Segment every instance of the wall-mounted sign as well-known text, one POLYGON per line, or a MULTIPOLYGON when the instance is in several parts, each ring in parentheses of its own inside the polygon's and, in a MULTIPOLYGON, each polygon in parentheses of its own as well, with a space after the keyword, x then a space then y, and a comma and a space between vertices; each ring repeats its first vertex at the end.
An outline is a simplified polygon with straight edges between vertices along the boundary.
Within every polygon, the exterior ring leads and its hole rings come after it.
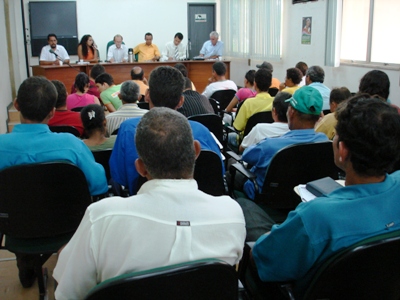
POLYGON ((303 17, 302 20, 302 34, 301 43, 310 45, 311 43, 311 33, 312 21, 312 17, 303 17))
POLYGON ((207 20, 207 15, 205 14, 195 14, 195 22, 206 22, 207 20))

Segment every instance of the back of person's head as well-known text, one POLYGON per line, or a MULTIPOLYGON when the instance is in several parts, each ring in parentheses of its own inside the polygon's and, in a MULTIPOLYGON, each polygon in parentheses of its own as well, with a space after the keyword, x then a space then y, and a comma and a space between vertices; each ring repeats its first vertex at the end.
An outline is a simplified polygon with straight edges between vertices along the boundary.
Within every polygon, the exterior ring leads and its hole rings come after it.
POLYGON ((306 70, 306 76, 310 76, 309 77, 312 82, 316 82, 323 83, 324 81, 325 74, 323 69, 319 66, 312 66, 306 70))
POLYGON ((275 110, 279 122, 287 123, 288 122, 287 115, 287 111, 289 104, 289 103, 285 101, 293 96, 289 93, 285 92, 279 92, 275 97, 273 101, 273 107, 275 110))
POLYGON ((184 89, 187 90, 192 90, 192 81, 187 77, 184 78, 185 82, 184 89))
POLYGON ((94 79, 96 79, 100 74, 105 73, 105 69, 103 65, 97 64, 95 64, 92 68, 90 72, 90 77, 94 79))
POLYGON ((188 121, 185 116, 171 109, 159 107, 153 108, 142 117, 140 122, 137 127, 135 137, 135 143, 139 158, 142 160, 151 177, 155 179, 173 179, 192 178, 193 174, 196 154, 194 149, 192 132, 188 121))
POLYGON ((215 62, 213 65, 213 69, 218 76, 224 76, 226 73, 226 64, 222 62, 215 62))
POLYGON ((174 68, 178 69, 182 74, 184 77, 188 77, 188 73, 187 69, 185 65, 181 63, 176 63, 174 66, 174 68))
POLYGON ((301 72, 298 68, 288 68, 286 72, 286 78, 291 80, 295 85, 298 85, 301 81, 303 76, 301 72))
POLYGON ((106 73, 103 73, 101 74, 95 78, 95 83, 103 84, 106 83, 110 86, 113 85, 113 78, 110 74, 106 73))
POLYGON ((184 38, 182 33, 179 32, 175 34, 174 38, 178 38, 179 40, 183 40, 183 38, 184 38))
POLYGON ((330 96, 330 100, 329 98, 330 103, 334 103, 338 104, 351 97, 351 93, 348 88, 344 87, 339 87, 341 88, 333 88, 331 91, 330 96))
POLYGON ((156 68, 151 72, 149 80, 149 93, 152 104, 156 107, 167 107, 172 109, 176 109, 180 101, 183 92, 184 86, 184 78, 180 71, 172 67, 168 66, 161 66, 156 68))
POLYGON ((139 85, 130 80, 123 82, 121 86, 119 95, 121 100, 127 103, 134 103, 139 99, 140 91, 139 85))
POLYGON ((58 96, 57 99, 55 106, 57 109, 66 105, 67 92, 64 83, 58 80, 53 80, 51 81, 55 87, 57 91, 58 96))
POLYGON ((91 104, 82 108, 80 114, 82 122, 86 134, 89 138, 94 132, 98 131, 105 132, 105 125, 104 127, 105 116, 104 109, 99 105, 95 104, 91 104))
POLYGON ((323 99, 320 92, 314 88, 309 86, 304 86, 295 91, 295 92, 290 99, 287 100, 292 108, 296 111, 296 116, 300 124, 312 124, 312 128, 320 117, 323 105, 323 99))
POLYGON ((302 72, 303 76, 306 76, 306 74, 308 67, 306 63, 301 61, 297 63, 295 67, 297 68, 302 72))
MULTIPOLYGON (((336 124, 337 143, 344 142, 350 153, 349 158, 353 168, 356 173, 361 176, 381 176, 391 171, 394 164, 400 158, 400 116, 395 108, 377 98, 372 98, 367 94, 360 94, 342 103, 336 111, 337 125, 336 124)), ((339 144, 333 146, 337 148, 339 144)))
POLYGON ((253 69, 249 70, 247 73, 246 71, 245 78, 251 85, 254 85, 255 73, 257 72, 253 69))
POLYGON ((89 76, 85 73, 82 72, 78 73, 75 79, 75 83, 74 84, 76 89, 81 92, 83 93, 85 92, 85 88, 89 85, 90 81, 89 76))
POLYGON ((143 80, 144 76, 144 72, 142 68, 137 66, 135 67, 133 67, 131 71, 131 79, 134 80, 143 80))
POLYGON ((271 85, 272 77, 272 72, 265 68, 260 68, 255 74, 255 82, 257 86, 258 90, 259 90, 262 92, 267 92, 271 85))
POLYGON ((373 70, 368 72, 361 78, 359 86, 359 93, 366 93, 371 95, 377 95, 385 100, 387 100, 389 96, 390 86, 390 81, 388 76, 385 72, 378 70, 373 70))
POLYGON ((55 107, 56 102, 58 97, 56 88, 52 82, 43 77, 37 76, 32 76, 23 81, 18 90, 16 100, 17 105, 20 112, 23 117, 28 120, 40 123, 44 120, 55 107))
POLYGON ((49 41, 51 37, 55 37, 56 41, 57 39, 57 38, 56 34, 52 33, 50 33, 49 35, 48 33, 47 40, 48 41, 49 41))

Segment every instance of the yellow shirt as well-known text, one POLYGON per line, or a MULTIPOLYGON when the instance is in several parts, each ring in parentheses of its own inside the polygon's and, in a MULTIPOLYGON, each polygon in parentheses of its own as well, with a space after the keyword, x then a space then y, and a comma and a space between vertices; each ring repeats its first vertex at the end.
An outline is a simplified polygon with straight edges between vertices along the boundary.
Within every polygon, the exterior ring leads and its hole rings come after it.
POLYGON ((287 87, 285 88, 280 92, 285 92, 289 93, 293 95, 296 90, 300 88, 300 86, 295 86, 291 87, 287 87))
POLYGON ((140 53, 139 54, 138 59, 138 62, 150 61, 151 60, 156 56, 160 57, 160 53, 158 48, 155 44, 147 45, 145 44, 147 43, 142 43, 138 45, 133 49, 134 54, 140 53))
POLYGON ((334 113, 332 113, 325 115, 316 125, 315 130, 316 132, 320 132, 326 134, 329 139, 332 141, 336 133, 335 131, 335 127, 337 123, 337 121, 334 113))

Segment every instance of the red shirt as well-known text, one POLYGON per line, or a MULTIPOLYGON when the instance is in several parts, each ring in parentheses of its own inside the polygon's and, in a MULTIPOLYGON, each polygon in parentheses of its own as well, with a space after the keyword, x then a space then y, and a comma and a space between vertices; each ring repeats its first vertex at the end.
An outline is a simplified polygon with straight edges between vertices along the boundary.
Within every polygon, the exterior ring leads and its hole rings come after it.
POLYGON ((56 110, 53 118, 50 119, 48 123, 49 126, 58 125, 65 125, 74 126, 79 132, 82 137, 84 130, 80 116, 80 113, 67 110, 58 111, 56 110))

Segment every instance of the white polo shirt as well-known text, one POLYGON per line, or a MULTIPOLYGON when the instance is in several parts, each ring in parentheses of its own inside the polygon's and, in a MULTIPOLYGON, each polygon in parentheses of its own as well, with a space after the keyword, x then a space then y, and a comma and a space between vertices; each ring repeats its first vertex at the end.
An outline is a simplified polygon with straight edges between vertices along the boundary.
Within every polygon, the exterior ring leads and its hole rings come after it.
MULTIPOLYGON (((40 56, 40 61, 54 61, 57 59, 55 55, 48 50, 52 49, 50 46, 51 45, 47 45, 42 48, 40 56)), ((66 50, 63 46, 57 44, 55 51, 53 48, 53 51, 63 60, 70 59, 70 58, 66 50)))

